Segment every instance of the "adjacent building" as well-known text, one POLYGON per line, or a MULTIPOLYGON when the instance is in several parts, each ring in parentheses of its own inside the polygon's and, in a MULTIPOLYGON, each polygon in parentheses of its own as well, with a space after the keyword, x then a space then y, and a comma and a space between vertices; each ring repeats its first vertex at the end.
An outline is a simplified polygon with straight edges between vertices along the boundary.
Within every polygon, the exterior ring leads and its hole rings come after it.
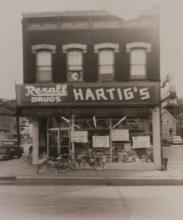
POLYGON ((0 102, 0 143, 2 139, 7 139, 5 138, 13 137, 15 135, 16 131, 15 111, 15 102, 1 99, 0 102))
POLYGON ((162 138, 164 143, 171 143, 173 139, 173 137, 177 135, 177 121, 175 117, 168 111, 169 110, 164 109, 162 111, 162 138))
POLYGON ((142 15, 135 19, 126 21, 116 16, 103 11, 75 11, 71 12, 57 12, 25 13, 22 20, 23 36, 23 85, 16 85, 17 115, 31 118, 33 125, 33 164, 39 163, 46 155, 55 156, 61 153, 67 153, 72 157, 78 157, 86 153, 90 149, 103 154, 107 157, 108 166, 116 164, 120 167, 135 167, 139 164, 143 164, 145 168, 152 167, 159 169, 161 165, 160 109, 160 54, 159 21, 158 13, 153 11, 142 15))

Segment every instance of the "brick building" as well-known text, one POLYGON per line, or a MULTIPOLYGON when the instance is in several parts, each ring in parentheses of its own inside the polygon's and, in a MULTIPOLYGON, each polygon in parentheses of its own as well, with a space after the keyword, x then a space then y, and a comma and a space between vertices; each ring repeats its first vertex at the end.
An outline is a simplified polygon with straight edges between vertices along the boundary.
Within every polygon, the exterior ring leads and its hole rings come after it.
POLYGON ((144 14, 133 20, 127 21, 103 11, 76 11, 71 12, 57 12, 25 13, 22 20, 23 34, 23 63, 24 69, 23 73, 24 85, 16 85, 17 99, 17 115, 33 118, 33 163, 39 163, 45 154, 54 156, 67 151, 73 158, 83 154, 89 148, 100 151, 107 156, 108 164, 121 164, 121 166, 134 167, 140 163, 147 167, 161 168, 160 121, 160 53, 159 30, 159 18, 157 13, 153 12, 144 14))

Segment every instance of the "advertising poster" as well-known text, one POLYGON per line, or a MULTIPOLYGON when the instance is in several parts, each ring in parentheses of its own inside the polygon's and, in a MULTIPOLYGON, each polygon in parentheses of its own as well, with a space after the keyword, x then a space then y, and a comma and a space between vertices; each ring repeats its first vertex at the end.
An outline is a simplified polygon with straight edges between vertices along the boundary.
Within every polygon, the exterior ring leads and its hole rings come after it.
POLYGON ((87 143, 88 141, 88 132, 86 131, 71 131, 71 142, 80 143, 87 143))
POLYGON ((129 130, 127 129, 113 129, 112 132, 111 137, 112 141, 129 141, 129 130))
POLYGON ((109 148, 109 136, 94 136, 92 137, 93 143, 93 147, 96 148, 109 148))
POLYGON ((132 148, 150 148, 151 144, 150 146, 150 136, 134 136, 133 138, 132 136, 133 144, 132 148))

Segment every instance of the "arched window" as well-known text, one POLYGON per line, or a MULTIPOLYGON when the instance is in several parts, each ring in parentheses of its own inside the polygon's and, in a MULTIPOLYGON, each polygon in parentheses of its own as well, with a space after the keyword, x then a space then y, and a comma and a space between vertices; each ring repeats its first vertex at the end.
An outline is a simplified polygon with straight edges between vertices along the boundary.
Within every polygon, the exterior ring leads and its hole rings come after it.
POLYGON ((66 44, 68 45, 63 45, 63 52, 66 53, 67 53, 67 80, 71 82, 78 82, 83 81, 83 53, 86 53, 86 45, 80 44, 66 44))
POLYGON ((139 48, 137 49, 132 49, 130 55, 131 72, 131 74, 130 72, 131 78, 146 78, 147 71, 146 70, 146 66, 147 62, 146 57, 146 50, 144 49, 139 48))
POLYGON ((127 44, 126 49, 127 47, 127 52, 130 52, 130 79, 147 79, 147 52, 150 52, 151 50, 151 44, 147 43, 139 42, 134 42, 136 43, 131 43, 127 44))
POLYGON ((36 54, 36 81, 39 82, 51 82, 52 80, 52 53, 55 53, 56 51, 56 47, 53 45, 48 45, 42 44, 40 45, 36 45, 32 46, 32 53, 36 54))
POLYGON ((98 53, 98 68, 99 80, 102 81, 110 81, 114 80, 115 68, 115 52, 117 52, 119 51, 119 47, 118 44, 110 43, 103 43, 95 45, 95 53, 98 53))
POLYGON ((47 50, 43 51, 45 50, 41 51, 38 51, 36 55, 36 76, 37 82, 47 82, 52 81, 52 56, 51 51, 45 51, 47 50))
POLYGON ((99 74, 114 74, 114 51, 110 49, 103 49, 99 51, 99 74))
POLYGON ((67 64, 68 76, 68 80, 71 81, 82 81, 83 69, 83 54, 81 50, 72 49, 68 51, 67 56, 67 64))

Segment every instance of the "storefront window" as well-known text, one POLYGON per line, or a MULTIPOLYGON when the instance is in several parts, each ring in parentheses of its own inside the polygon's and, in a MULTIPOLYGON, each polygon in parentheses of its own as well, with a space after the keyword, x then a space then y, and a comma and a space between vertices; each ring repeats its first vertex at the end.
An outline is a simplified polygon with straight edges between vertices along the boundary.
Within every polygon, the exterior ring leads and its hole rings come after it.
POLYGON ((91 118, 77 119, 75 119, 75 130, 79 130, 96 129, 109 129, 110 125, 110 123, 109 119, 100 118, 93 116, 89 117, 91 118))
POLYGON ((48 120, 48 128, 69 128, 71 124, 71 119, 61 116, 58 116, 54 117, 49 117, 48 120))
POLYGON ((81 157, 89 151, 93 151, 96 154, 102 154, 107 158, 107 162, 118 163, 144 162, 151 163, 153 162, 152 123, 152 119, 149 112, 145 118, 141 118, 124 116, 112 118, 106 118, 93 115, 87 118, 77 117, 77 115, 71 119, 72 118, 62 116, 50 117, 47 121, 48 127, 46 131, 46 120, 40 127, 40 153, 46 152, 48 148, 48 154, 54 156, 64 153, 72 155, 74 153, 75 158, 81 157))
MULTIPOLYGON (((115 134, 111 137, 113 137, 112 146, 112 162, 153 162, 153 153, 152 140, 151 119, 126 118, 123 122, 113 129, 113 133, 115 134)), ((114 119, 112 120, 113 124, 116 124, 120 119, 114 119)))

